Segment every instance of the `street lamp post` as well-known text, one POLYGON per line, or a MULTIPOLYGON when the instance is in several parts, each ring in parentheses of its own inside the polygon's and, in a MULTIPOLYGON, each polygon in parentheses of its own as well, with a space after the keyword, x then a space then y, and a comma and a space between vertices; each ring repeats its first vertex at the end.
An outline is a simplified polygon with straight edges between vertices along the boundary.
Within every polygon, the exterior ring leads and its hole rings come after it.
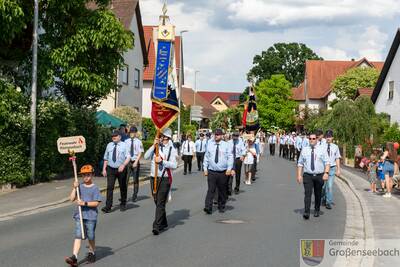
MULTIPOLYGON (((180 56, 179 81, 178 80, 179 84, 178 86, 179 88, 179 102, 178 100, 179 107, 179 111, 181 111, 181 104, 182 92, 183 78, 184 74, 183 59, 183 34, 189 31, 185 30, 181 30, 183 31, 180 31, 181 40, 180 41, 180 56)), ((178 140, 180 143, 181 137, 181 113, 179 113, 178 120, 178 140)))
POLYGON ((190 117, 190 124, 191 126, 191 122, 193 118, 193 113, 192 115, 193 107, 197 104, 195 104, 196 99, 197 83, 197 73, 201 72, 196 70, 195 73, 194 89, 193 94, 193 104, 191 108, 190 117))
POLYGON ((37 97, 37 58, 38 36, 38 18, 39 0, 34 0, 34 17, 33 40, 33 49, 32 54, 33 52, 32 65, 32 76, 31 99, 31 121, 32 125, 31 134, 30 150, 31 170, 31 181, 33 185, 35 182, 35 169, 36 147, 36 119, 37 97))

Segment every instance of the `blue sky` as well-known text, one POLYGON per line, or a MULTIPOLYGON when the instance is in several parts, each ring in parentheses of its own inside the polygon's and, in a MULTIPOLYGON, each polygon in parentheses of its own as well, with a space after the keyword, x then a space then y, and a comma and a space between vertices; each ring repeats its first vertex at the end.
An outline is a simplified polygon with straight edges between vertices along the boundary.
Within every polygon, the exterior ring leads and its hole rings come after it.
MULTIPOLYGON (((326 60, 347 60, 365 57, 371 60, 385 60, 388 51, 397 29, 400 25, 400 0, 168 0, 168 13, 178 32, 182 30, 190 30, 184 35, 185 71, 185 83, 191 87, 194 83, 194 70, 200 71, 197 82, 198 90, 213 91, 242 91, 247 86, 246 75, 252 64, 253 57, 277 42, 303 42, 326 60)), ((157 24, 164 0, 141 0, 140 2, 144 25, 157 24)))

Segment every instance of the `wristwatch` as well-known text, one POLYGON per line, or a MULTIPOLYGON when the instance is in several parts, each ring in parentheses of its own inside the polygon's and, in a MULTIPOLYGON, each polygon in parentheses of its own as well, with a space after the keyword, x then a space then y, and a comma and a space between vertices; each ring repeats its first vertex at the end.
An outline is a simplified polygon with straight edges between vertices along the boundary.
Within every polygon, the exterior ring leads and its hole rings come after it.
POLYGON ((329 172, 326 172, 324 173, 329 175, 329 172))
POLYGON ((88 202, 84 202, 84 205, 87 206, 88 206, 88 202))

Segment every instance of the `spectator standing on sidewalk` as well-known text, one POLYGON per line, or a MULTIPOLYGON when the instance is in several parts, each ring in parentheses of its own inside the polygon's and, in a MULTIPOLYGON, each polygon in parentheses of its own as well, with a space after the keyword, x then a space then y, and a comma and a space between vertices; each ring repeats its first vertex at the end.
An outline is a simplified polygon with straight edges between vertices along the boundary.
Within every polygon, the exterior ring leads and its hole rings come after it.
POLYGON ((325 203, 326 209, 331 209, 333 204, 333 190, 335 175, 340 176, 341 174, 341 170, 340 159, 341 157, 339 149, 337 145, 333 143, 333 130, 328 130, 325 135, 326 139, 326 145, 321 148, 326 149, 329 159, 330 165, 329 176, 328 180, 324 183, 323 194, 323 198, 322 203, 325 203))
POLYGON ((171 187, 172 179, 172 170, 177 169, 177 152, 171 140, 172 134, 171 129, 167 128, 162 131, 161 141, 157 138, 155 138, 153 145, 147 150, 144 156, 145 160, 151 160, 151 176, 150 180, 151 190, 153 193, 154 185, 156 162, 158 167, 157 176, 157 186, 155 194, 153 194, 154 200, 156 207, 155 216, 152 233, 156 235, 168 228, 168 224, 165 209, 171 187), (155 145, 159 143, 159 156, 155 157, 155 145))
POLYGON ((78 206, 81 206, 82 212, 82 216, 85 239, 88 238, 89 247, 89 251, 85 260, 89 263, 94 263, 96 259, 95 254, 95 231, 97 223, 98 212, 97 208, 102 200, 101 194, 99 188, 93 182, 94 168, 90 165, 85 165, 81 168, 80 173, 83 177, 83 183, 75 182, 73 184, 73 188, 70 195, 70 200, 76 203, 76 206, 73 217, 75 222, 75 238, 73 248, 73 255, 64 259, 66 263, 73 267, 78 266, 78 255, 81 245, 82 239, 81 227, 78 206), (80 197, 80 201, 77 200, 77 189, 79 186, 80 197))
POLYGON ((128 188, 130 176, 133 176, 133 189, 132 202, 136 201, 139 188, 140 165, 140 160, 144 152, 143 144, 142 144, 141 140, 137 138, 138 129, 134 126, 132 126, 129 132, 130 138, 126 139, 125 142, 126 146, 129 151, 130 157, 130 162, 127 167, 127 178, 126 176, 127 188, 128 188))
POLYGON ((183 143, 181 148, 181 152, 182 158, 184 162, 184 175, 187 175, 187 172, 188 170, 190 175, 192 171, 192 164, 193 158, 195 155, 196 151, 194 141, 193 143, 191 134, 187 134, 186 139, 183 143))
POLYGON ((314 217, 319 217, 320 215, 321 195, 324 182, 328 180, 329 177, 330 161, 327 151, 321 146, 317 146, 317 135, 314 133, 310 135, 310 146, 303 148, 298 162, 297 179, 298 183, 303 182, 304 188, 304 207, 305 205, 303 216, 304 220, 308 220, 310 216, 310 210, 312 193, 314 190, 315 204, 314 217))
POLYGON ((111 212, 113 201, 113 193, 115 185, 115 182, 118 178, 118 182, 120 187, 121 200, 120 198, 120 211, 126 211, 127 192, 126 171, 126 167, 130 161, 130 155, 125 143, 121 141, 121 134, 118 130, 114 130, 112 134, 112 141, 107 145, 104 156, 103 170, 102 173, 104 177, 107 177, 107 193, 106 206, 101 209, 105 213, 111 212))
POLYGON ((378 180, 377 175, 377 163, 375 154, 371 154, 370 158, 370 162, 368 164, 368 179, 371 185, 370 192, 375 193, 377 192, 376 184, 378 180))
POLYGON ((206 150, 206 146, 207 140, 205 140, 204 133, 200 133, 200 136, 198 140, 197 139, 195 143, 196 157, 197 159, 198 171, 202 171, 203 169, 203 165, 204 155, 206 150))
POLYGON ((381 192, 385 192, 385 176, 383 170, 384 162, 385 161, 381 159, 382 155, 380 155, 379 160, 377 163, 377 177, 379 182, 380 180, 381 186, 381 192))
POLYGON ((394 148, 394 143, 390 142, 389 141, 386 145, 385 151, 381 158, 384 162, 383 170, 385 177, 386 186, 387 192, 382 196, 386 198, 391 198, 391 193, 393 186, 393 179, 395 167, 394 164, 396 164, 397 158, 397 152, 394 148))

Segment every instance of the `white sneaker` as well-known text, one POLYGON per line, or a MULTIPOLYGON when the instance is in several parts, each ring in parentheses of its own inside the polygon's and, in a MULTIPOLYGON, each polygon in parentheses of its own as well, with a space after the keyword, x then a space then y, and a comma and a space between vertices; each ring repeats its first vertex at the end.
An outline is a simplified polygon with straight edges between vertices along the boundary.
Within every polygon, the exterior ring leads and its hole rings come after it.
POLYGON ((382 196, 385 198, 391 198, 391 193, 387 193, 382 196))

